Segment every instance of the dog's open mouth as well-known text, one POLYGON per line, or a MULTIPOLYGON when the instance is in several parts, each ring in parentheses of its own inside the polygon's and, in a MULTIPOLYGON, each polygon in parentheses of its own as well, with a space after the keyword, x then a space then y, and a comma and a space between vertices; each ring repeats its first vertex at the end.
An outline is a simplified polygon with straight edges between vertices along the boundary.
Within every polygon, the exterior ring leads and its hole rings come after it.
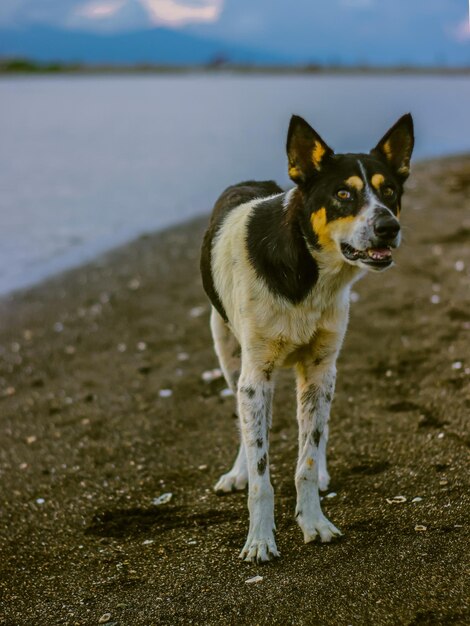
POLYGON ((392 253, 390 247, 373 248, 369 248, 365 250, 359 250, 346 243, 341 243, 341 250, 343 255, 347 260, 354 261, 359 260, 367 264, 378 267, 386 267, 392 263, 392 253))

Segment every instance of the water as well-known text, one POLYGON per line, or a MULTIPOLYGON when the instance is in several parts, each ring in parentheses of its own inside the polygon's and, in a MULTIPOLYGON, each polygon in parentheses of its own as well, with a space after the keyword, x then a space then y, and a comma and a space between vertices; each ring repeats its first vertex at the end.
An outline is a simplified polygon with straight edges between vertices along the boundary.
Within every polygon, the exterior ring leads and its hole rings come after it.
POLYGON ((216 197, 226 185, 248 178, 273 178, 288 186, 284 145, 290 115, 295 112, 305 117, 334 149, 341 151, 368 151, 400 115, 411 110, 415 118, 417 139, 415 157, 427 157, 470 150, 470 82, 467 77, 371 76, 236 76, 193 75, 187 76, 47 77, 1 78, 0 82, 0 293, 27 286, 49 275, 82 262, 141 233, 159 229, 209 211, 216 197))

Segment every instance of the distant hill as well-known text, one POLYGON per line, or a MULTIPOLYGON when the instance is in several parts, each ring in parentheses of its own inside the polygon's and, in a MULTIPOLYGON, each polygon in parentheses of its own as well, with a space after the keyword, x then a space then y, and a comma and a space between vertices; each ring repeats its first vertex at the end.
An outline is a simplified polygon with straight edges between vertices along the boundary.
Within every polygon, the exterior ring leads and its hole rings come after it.
POLYGON ((6 58, 19 57, 28 58, 40 62, 54 62, 100 64, 135 64, 196 65, 228 61, 232 63, 269 64, 283 63, 283 57, 277 54, 242 46, 229 42, 216 41, 163 28, 158 28, 126 33, 98 34, 86 32, 65 30, 41 26, 32 26, 24 29, 0 29, 0 57, 6 58))

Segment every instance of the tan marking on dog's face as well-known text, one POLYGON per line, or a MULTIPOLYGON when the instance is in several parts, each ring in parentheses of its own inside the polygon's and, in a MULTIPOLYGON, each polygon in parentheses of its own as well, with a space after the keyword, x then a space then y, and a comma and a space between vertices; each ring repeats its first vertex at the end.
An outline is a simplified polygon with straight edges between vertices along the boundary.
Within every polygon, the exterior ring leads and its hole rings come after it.
POLYGON ((319 211, 312 213, 311 217, 311 221, 312 227, 317 237, 320 244, 323 248, 331 248, 333 241, 332 243, 329 226, 327 223, 326 210, 323 206, 319 211))
POLYGON ((379 190, 381 185, 384 183, 384 176, 381 174, 374 174, 371 179, 371 183, 373 187, 377 190, 379 190))
POLYGON ((355 216, 348 216, 336 219, 330 222, 327 221, 326 210, 323 206, 320 210, 311 214, 311 224, 321 246, 326 250, 338 250, 337 244, 335 243, 335 239, 339 240, 346 238, 353 226, 355 220, 355 216))
POLYGON ((351 176, 346 180, 345 179, 345 184, 351 187, 352 187, 358 191, 361 191, 364 187, 364 183, 362 179, 358 176, 355 175, 351 176))

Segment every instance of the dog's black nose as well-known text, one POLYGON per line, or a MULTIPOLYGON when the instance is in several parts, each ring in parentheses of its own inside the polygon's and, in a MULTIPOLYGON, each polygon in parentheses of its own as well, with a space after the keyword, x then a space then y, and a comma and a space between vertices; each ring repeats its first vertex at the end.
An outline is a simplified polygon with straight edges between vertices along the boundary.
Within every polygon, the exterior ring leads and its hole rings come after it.
POLYGON ((395 239, 398 234, 400 230, 400 226, 398 221, 389 212, 379 213, 374 223, 374 232, 377 237, 384 240, 391 240, 395 239))

